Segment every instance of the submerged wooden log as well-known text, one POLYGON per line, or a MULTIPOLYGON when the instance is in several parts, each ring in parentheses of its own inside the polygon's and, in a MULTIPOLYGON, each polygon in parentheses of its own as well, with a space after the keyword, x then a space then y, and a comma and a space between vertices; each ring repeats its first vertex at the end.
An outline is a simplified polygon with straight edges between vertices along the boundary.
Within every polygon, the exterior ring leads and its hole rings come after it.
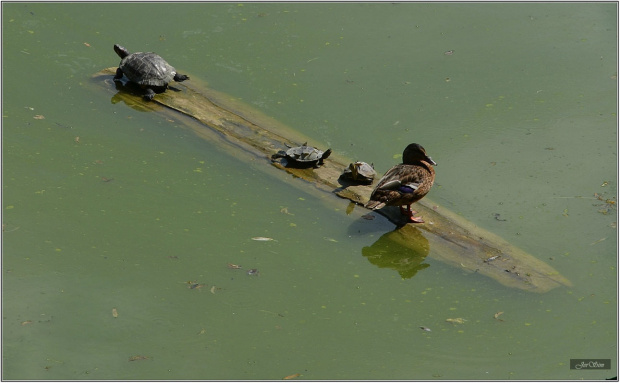
MULTIPOLYGON (((208 88, 192 76, 189 82, 171 84, 173 88, 157 96, 150 102, 142 99, 140 90, 130 84, 112 81, 116 68, 107 68, 93 75, 94 83, 113 93, 112 102, 123 102, 136 109, 151 110, 178 117, 180 113, 190 118, 183 121, 200 137, 216 142, 236 156, 249 155, 257 162, 273 166, 314 184, 318 192, 333 194, 362 206, 368 201, 373 185, 352 185, 339 178, 344 168, 351 162, 335 153, 330 156, 320 168, 301 169, 284 167, 279 161, 271 161, 271 155, 287 146, 296 146, 305 141, 313 144, 312 140, 226 95, 208 88)), ((426 198, 416 203, 415 208, 425 220, 425 224, 405 224, 397 208, 385 208, 377 211, 396 224, 398 229, 383 236, 382 240, 393 242, 423 258, 428 256, 467 271, 485 275, 504 285, 534 292, 545 292, 562 285, 571 286, 571 282, 549 265, 509 243, 498 236, 447 210, 434 205, 430 199, 426 198)), ((412 269, 404 274, 413 275, 417 269, 412 269)), ((263 166, 264 171, 271 171, 272 166, 263 166)), ((297 183, 307 191, 307 184, 297 183)), ((420 267, 421 261, 416 261, 416 267, 420 267)))

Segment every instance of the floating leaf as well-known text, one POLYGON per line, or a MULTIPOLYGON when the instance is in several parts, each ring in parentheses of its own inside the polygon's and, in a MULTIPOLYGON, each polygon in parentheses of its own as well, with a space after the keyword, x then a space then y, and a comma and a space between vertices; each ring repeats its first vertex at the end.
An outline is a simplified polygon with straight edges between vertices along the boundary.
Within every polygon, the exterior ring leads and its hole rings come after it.
POLYGON ((293 379, 298 377, 302 375, 298 373, 297 373, 295 374, 294 374, 287 376, 283 378, 284 380, 293 379))
POLYGON ((42 115, 36 115, 32 118, 39 120, 45 119, 46 118, 42 115))
POLYGON ((449 322, 455 324, 464 324, 464 323, 466 320, 462 318, 449 318, 445 320, 447 321, 445 322, 449 322))
POLYGON ((242 267, 243 266, 235 264, 229 263, 227 263, 227 267, 230 269, 241 269, 242 267))
POLYGON ((116 308, 113 308, 112 311, 112 315, 115 319, 116 318, 118 317, 118 313, 116 308))
POLYGON ((498 313, 494 314, 494 317, 496 320, 503 321, 503 319, 501 319, 498 317, 504 313, 505 312, 499 311, 501 312, 496 312, 498 313))

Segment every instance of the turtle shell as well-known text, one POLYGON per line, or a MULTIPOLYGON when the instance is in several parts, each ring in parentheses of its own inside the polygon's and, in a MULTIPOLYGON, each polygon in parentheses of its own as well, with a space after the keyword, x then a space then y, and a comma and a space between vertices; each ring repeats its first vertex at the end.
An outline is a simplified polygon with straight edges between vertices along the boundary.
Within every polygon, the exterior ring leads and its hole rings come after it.
POLYGON ((345 169, 341 176, 343 178, 347 180, 353 181, 365 184, 369 184, 373 182, 374 178, 377 174, 373 166, 367 163, 358 161, 354 163, 351 163, 348 168, 345 169))
POLYGON ((287 158, 295 161, 302 162, 315 162, 321 159, 324 153, 324 152, 316 148, 304 145, 297 147, 289 148, 286 152, 287 158))
POLYGON ((308 167, 313 166, 317 167, 321 165, 326 158, 328 158, 331 153, 331 149, 323 151, 311 146, 307 146, 307 143, 304 144, 298 147, 292 147, 285 151, 280 151, 272 156, 273 159, 280 158, 285 158, 287 161, 287 166, 308 167))
POLYGON ((175 68, 170 65, 160 56, 151 52, 139 52, 130 54, 123 58, 119 66, 120 68, 130 81, 146 86, 153 86, 160 87, 165 86, 174 79, 176 72, 175 68))

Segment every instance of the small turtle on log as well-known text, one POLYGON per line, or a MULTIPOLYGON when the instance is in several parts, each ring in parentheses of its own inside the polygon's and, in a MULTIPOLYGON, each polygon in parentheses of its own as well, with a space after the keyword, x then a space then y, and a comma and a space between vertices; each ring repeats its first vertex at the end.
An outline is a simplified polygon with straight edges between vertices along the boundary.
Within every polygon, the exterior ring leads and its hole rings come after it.
POLYGON ((165 91, 171 81, 181 82, 189 79, 188 76, 177 73, 175 68, 170 65, 160 56, 151 52, 141 52, 131 53, 125 48, 118 44, 114 44, 114 50, 122 60, 119 65, 114 80, 120 80, 125 75, 130 81, 139 85, 145 90, 144 98, 148 100, 152 100, 156 93, 161 93, 165 91))
POLYGON ((377 174, 375 170, 373 165, 365 162, 358 161, 353 163, 349 164, 349 167, 345 169, 341 176, 343 179, 361 184, 371 184, 377 174))

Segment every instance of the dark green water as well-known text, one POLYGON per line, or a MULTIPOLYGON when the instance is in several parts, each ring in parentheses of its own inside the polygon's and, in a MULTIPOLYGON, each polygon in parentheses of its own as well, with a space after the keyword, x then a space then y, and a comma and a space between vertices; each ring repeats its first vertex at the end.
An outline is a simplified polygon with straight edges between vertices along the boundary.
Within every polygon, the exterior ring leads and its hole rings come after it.
POLYGON ((617 3, 391 4, 161 4, 61 4, 3 3, 2 219, 3 379, 86 380, 90 379, 279 379, 299 372, 299 379, 603 379, 617 375, 617 211, 594 197, 617 197, 617 3), (91 74, 120 62, 111 47, 118 42, 133 51, 157 51, 176 68, 294 128, 344 156, 373 162, 381 174, 394 163, 408 142, 419 142, 438 163, 436 185, 428 197, 551 264, 574 284, 539 295, 508 288, 478 274, 468 274, 427 257, 424 270, 405 280, 394 270, 374 266, 362 252, 394 227, 381 219, 363 224, 345 213, 345 201, 325 201, 259 169, 263 164, 248 164, 224 153, 175 121, 110 102, 110 96, 89 84, 91 74), (570 358, 612 358, 611 370, 570 370, 570 358), (188 280, 207 285, 199 289, 188 289, 188 280), (445 322, 450 318, 465 318, 463 325, 445 322), (259 277, 245 275, 249 268, 259 269, 259 277), (227 263, 243 265, 243 270, 228 270, 227 263), (277 241, 253 241, 261 235, 277 241), (150 359, 128 361, 139 354, 150 359))

